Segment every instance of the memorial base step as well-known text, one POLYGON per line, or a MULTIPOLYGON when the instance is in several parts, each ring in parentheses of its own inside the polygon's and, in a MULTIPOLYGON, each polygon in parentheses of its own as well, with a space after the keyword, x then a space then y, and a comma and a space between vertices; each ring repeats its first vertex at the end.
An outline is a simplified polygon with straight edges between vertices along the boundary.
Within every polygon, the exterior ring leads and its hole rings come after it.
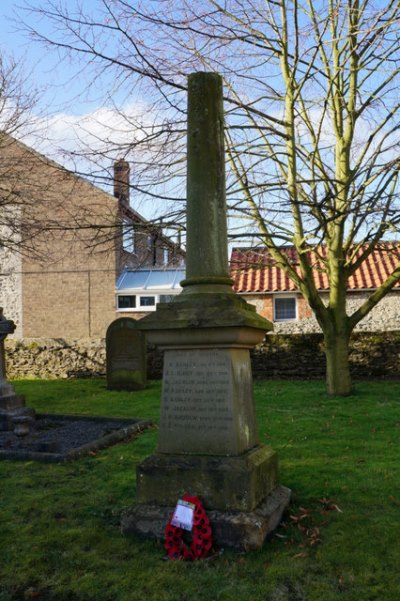
MULTIPOLYGON (((277 528, 290 501, 291 493, 290 489, 282 485, 278 485, 254 510, 249 512, 239 511, 207 510, 207 514, 211 522, 214 549, 230 548, 240 551, 247 551, 260 549, 268 536, 277 528)), ((167 524, 174 509, 174 505, 169 507, 144 504, 138 504, 127 511, 122 516, 121 527, 123 534, 134 534, 145 538, 156 539, 161 541, 165 540, 165 531, 167 524)))
POLYGON ((240 455, 223 456, 172 454, 156 454, 145 459, 137 468, 137 503, 142 504, 168 506, 174 504, 183 494, 192 494, 201 497, 205 508, 240 511, 251 511, 278 485, 278 462, 276 453, 270 446, 258 445, 240 455))

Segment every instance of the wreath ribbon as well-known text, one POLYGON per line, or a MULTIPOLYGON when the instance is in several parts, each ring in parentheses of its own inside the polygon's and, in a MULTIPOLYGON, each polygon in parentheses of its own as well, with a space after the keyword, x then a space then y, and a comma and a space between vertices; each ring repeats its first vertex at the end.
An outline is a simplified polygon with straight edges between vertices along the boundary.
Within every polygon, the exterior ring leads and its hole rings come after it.
POLYGON ((206 557, 211 550, 212 546, 212 533, 208 517, 200 500, 198 497, 185 494, 182 498, 183 500, 193 504, 195 506, 194 511, 193 518, 192 541, 189 547, 183 539, 184 529, 171 525, 172 515, 167 525, 165 535, 166 539, 164 545, 169 559, 182 559, 187 561, 200 559, 206 557))

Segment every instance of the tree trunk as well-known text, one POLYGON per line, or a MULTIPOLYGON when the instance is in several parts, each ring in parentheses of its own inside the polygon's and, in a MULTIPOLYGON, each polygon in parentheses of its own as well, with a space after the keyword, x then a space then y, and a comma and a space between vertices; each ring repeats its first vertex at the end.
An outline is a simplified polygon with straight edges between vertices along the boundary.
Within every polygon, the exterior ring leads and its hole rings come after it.
POLYGON ((326 373, 327 390, 328 394, 333 395, 348 396, 352 391, 352 387, 349 363, 349 336, 343 332, 336 332, 333 334, 325 334, 326 373))

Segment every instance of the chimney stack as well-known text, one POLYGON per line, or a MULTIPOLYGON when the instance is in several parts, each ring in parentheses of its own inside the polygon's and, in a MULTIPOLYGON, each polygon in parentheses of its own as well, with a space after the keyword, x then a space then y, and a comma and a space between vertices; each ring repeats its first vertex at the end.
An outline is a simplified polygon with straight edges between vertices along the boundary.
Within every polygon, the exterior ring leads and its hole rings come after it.
POLYGON ((129 163, 122 158, 114 163, 114 195, 120 203, 124 205, 129 206, 129 178, 130 170, 129 163))

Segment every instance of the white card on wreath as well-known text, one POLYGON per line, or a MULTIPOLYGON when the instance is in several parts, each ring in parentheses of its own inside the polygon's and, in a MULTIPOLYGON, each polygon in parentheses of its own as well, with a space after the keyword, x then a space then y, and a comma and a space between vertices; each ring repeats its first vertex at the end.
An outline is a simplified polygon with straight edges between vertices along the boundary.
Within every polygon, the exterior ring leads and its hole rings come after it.
POLYGON ((171 520, 171 525, 177 527, 190 531, 192 530, 193 526, 193 520, 195 505, 192 503, 182 500, 178 500, 173 516, 171 520))

